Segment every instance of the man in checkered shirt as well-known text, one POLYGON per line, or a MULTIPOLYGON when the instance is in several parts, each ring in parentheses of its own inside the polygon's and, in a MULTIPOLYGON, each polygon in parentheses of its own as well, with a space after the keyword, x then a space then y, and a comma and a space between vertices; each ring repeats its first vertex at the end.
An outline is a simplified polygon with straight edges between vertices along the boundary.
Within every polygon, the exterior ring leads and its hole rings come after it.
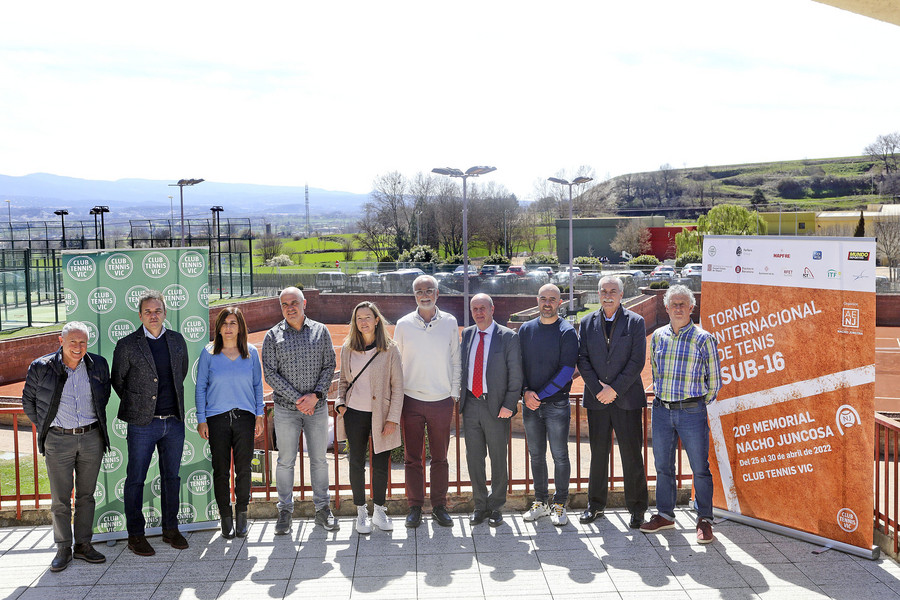
POLYGON ((297 458, 300 434, 304 434, 310 462, 310 476, 316 513, 314 522, 329 530, 338 529, 339 525, 330 508, 328 467, 326 457, 328 438, 328 409, 326 396, 334 374, 336 363, 331 337, 324 325, 305 316, 306 301, 301 290, 291 286, 282 291, 280 298, 283 320, 269 330, 264 339, 262 350, 262 362, 266 380, 274 392, 274 421, 278 454, 276 476, 279 515, 274 532, 280 535, 290 533, 292 525, 294 474, 294 466, 297 458))
POLYGON ((668 289, 664 297, 664 304, 671 323, 655 331, 652 337, 650 353, 655 397, 652 412, 652 443, 657 474, 656 489, 657 514, 639 528, 642 532, 651 533, 674 528, 676 495, 675 460, 679 438, 688 457, 693 476, 693 487, 698 518, 696 527, 698 544, 707 544, 714 541, 711 522, 712 516, 713 483, 708 461, 710 432, 707 417, 707 404, 714 401, 722 384, 716 337, 692 323, 691 314, 696 302, 692 291, 684 285, 674 285, 668 289))

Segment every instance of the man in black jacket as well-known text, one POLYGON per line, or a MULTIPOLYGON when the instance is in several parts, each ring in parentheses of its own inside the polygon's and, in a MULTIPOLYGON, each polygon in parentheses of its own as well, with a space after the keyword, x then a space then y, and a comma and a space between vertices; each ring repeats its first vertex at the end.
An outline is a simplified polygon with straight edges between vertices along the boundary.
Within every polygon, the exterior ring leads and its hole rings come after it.
POLYGON ((187 549, 188 543, 178 529, 180 478, 179 472, 184 444, 184 381, 189 369, 188 348, 182 335, 163 327, 166 311, 164 298, 159 291, 150 290, 139 298, 139 311, 142 328, 119 341, 114 349, 111 382, 120 399, 118 417, 128 424, 127 436, 128 460, 124 493, 124 502, 129 549, 141 556, 150 556, 156 553, 145 537, 145 519, 142 513, 144 484, 154 449, 159 452, 163 541, 178 549, 187 549))
POLYGON ((601 308, 589 314, 581 323, 578 368, 585 384, 584 403, 587 413, 591 454, 588 505, 579 520, 583 523, 589 523, 602 516, 606 505, 608 489, 608 469, 611 434, 615 431, 622 463, 626 506, 631 513, 630 528, 639 528, 648 507, 648 490, 642 455, 642 410, 646 405, 646 397, 641 375, 646 359, 646 332, 644 318, 622 307, 623 283, 618 277, 604 276, 598 284, 601 308))
POLYGON ((110 394, 109 367, 103 356, 87 353, 88 329, 82 322, 72 321, 65 325, 59 338, 61 346, 59 350, 35 360, 28 369, 22 399, 24 411, 37 428, 39 450, 45 457, 51 491, 51 510, 57 554, 51 563, 50 571, 57 572, 65 569, 73 558, 73 540, 71 499, 74 483, 75 495, 74 538, 74 557, 92 563, 104 563, 106 557, 94 549, 91 543, 95 504, 94 493, 104 451, 110 446, 106 425, 106 408, 110 394))

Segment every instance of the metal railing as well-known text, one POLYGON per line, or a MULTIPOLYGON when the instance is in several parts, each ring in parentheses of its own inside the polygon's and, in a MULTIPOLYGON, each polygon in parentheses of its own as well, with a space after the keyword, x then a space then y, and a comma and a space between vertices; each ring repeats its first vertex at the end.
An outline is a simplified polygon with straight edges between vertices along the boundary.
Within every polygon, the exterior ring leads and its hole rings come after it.
POLYGON ((900 548, 900 540, 898 540, 898 522, 900 522, 900 504, 898 504, 898 486, 900 482, 900 459, 897 454, 900 450, 900 422, 875 413, 874 480, 875 499, 874 514, 875 528, 892 540, 894 556, 900 548))
MULTIPOLYGON (((15 473, 15 490, 0 488, 0 510, 15 507, 17 518, 21 518, 23 508, 40 508, 49 505, 50 493, 39 493, 39 457, 37 451, 37 433, 35 427, 31 426, 32 440, 30 456, 20 448, 19 433, 22 428, 18 419, 25 414, 21 408, 0 408, 0 414, 11 415, 13 421, 15 473), (24 485, 22 473, 27 462, 31 463, 34 481, 24 485)), ((508 492, 530 493, 533 487, 527 441, 523 432, 521 436, 510 436, 507 457, 509 474, 508 492), (514 472, 524 472, 524 477, 513 476, 514 472), (525 467, 513 470, 516 463, 525 467)), ((590 460, 589 442, 586 435, 582 435, 582 417, 585 410, 581 403, 582 395, 574 393, 571 398, 574 429, 575 450, 570 457, 572 464, 570 487, 576 492, 587 488, 589 477, 581 473, 582 462, 590 460)), ((263 483, 251 486, 251 493, 256 501, 270 501, 277 496, 274 474, 275 453, 268 426, 263 432, 263 483)), ((458 434, 451 437, 451 446, 448 454, 455 457, 455 472, 450 473, 450 489, 459 494, 471 488, 471 482, 463 476, 461 439, 458 434)), ((335 443, 333 447, 334 466, 330 489, 334 496, 335 507, 339 508, 342 500, 341 494, 350 490, 350 485, 339 469, 340 445, 335 443)), ((656 480, 655 471, 649 468, 649 438, 651 410, 649 406, 643 410, 643 451, 645 470, 649 483, 656 480)), ((312 496, 312 490, 303 460, 298 460, 294 490, 302 501, 312 496)), ((611 444, 609 474, 610 490, 622 489, 623 477, 616 472, 616 444, 611 444)), ((676 477, 680 486, 690 485, 692 475, 683 463, 679 445, 676 477)), ((403 497, 405 483, 401 481, 392 481, 389 469, 388 498, 403 497)), ((454 408, 453 422, 457 433, 462 430, 460 416, 454 408)), ((330 415, 334 416, 334 399, 328 401, 330 415)), ((303 448, 303 434, 298 438, 298 450, 303 448)), ((267 415, 272 411, 273 403, 266 402, 267 415)), ((372 485, 370 469, 367 487, 370 494, 372 485)))

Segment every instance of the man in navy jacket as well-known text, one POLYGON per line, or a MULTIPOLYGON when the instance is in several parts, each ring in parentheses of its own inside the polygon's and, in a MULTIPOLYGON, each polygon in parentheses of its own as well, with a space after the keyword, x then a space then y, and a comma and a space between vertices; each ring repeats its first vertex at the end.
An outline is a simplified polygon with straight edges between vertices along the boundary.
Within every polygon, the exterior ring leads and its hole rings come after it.
POLYGON ((602 308, 591 313, 581 322, 578 367, 585 384, 584 405, 587 410, 591 455, 588 505, 579 522, 589 523, 602 516, 606 505, 608 488, 608 468, 611 434, 615 431, 622 463, 626 505, 631 514, 630 528, 639 528, 648 507, 648 492, 642 454, 642 409, 647 405, 641 374, 646 358, 646 329, 643 317, 621 307, 623 288, 622 282, 618 277, 606 276, 601 279, 598 286, 602 308))

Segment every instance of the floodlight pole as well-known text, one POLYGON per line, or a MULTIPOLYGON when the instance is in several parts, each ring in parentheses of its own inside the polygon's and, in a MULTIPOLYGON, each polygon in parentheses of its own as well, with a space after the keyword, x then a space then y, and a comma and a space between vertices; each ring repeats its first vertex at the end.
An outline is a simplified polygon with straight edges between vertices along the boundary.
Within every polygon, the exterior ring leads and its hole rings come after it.
POLYGON ((463 283, 464 303, 463 308, 464 326, 469 327, 469 258, 468 251, 467 194, 467 181, 468 177, 475 177, 495 171, 496 167, 480 166, 476 166, 470 168, 464 173, 458 169, 452 168, 435 168, 431 170, 434 173, 462 179, 463 185, 463 259, 463 283))
POLYGON ((192 186, 203 182, 206 180, 202 179, 182 179, 174 184, 169 184, 169 187, 179 187, 180 191, 180 206, 181 214, 180 219, 181 223, 180 242, 181 247, 184 247, 185 242, 184 229, 184 216, 183 193, 183 186, 192 186))
POLYGON ((574 290, 573 267, 574 258, 573 239, 573 205, 572 186, 587 183, 593 179, 589 177, 577 177, 572 182, 559 178, 552 177, 547 180, 556 183, 568 186, 569 200, 569 218, 568 235, 569 239, 568 246, 569 253, 568 262, 569 314, 574 313, 574 290))
POLYGON ((66 243, 65 228, 64 216, 70 213, 64 209, 60 209, 53 212, 61 218, 62 240, 62 249, 66 249, 67 245, 66 243))

